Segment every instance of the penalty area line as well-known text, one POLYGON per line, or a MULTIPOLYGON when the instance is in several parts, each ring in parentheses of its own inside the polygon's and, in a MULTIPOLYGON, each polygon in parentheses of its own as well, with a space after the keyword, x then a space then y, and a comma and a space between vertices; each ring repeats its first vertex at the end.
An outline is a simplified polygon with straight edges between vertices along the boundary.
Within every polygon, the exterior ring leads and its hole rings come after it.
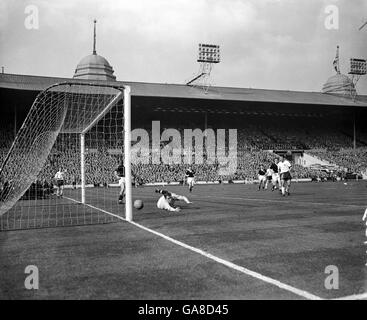
MULTIPOLYGON (((216 256, 200 249, 187 244, 177 240, 170 237, 133 221, 127 221, 125 218, 102 209, 86 203, 83 204, 94 209, 118 218, 131 224, 143 230, 153 234, 168 241, 191 251, 201 255, 207 258, 225 266, 229 268, 240 272, 249 276, 270 284, 276 286, 281 289, 285 290, 304 298, 311 300, 322 300, 322 298, 306 291, 299 289, 259 273, 248 269, 216 256)), ((71 198, 66 198, 72 201, 82 204, 81 202, 71 198)))

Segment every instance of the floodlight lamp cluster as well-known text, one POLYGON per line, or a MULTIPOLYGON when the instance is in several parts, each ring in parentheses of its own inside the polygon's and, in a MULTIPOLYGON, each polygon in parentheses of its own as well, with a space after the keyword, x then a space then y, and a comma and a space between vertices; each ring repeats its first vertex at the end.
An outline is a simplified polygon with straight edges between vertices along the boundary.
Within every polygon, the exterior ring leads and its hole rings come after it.
POLYGON ((349 74, 356 75, 366 75, 367 73, 367 60, 365 59, 359 59, 351 58, 350 61, 350 69, 349 74))
POLYGON ((197 62, 213 63, 219 63, 220 61, 220 50, 219 45, 203 44, 199 44, 199 50, 197 62))

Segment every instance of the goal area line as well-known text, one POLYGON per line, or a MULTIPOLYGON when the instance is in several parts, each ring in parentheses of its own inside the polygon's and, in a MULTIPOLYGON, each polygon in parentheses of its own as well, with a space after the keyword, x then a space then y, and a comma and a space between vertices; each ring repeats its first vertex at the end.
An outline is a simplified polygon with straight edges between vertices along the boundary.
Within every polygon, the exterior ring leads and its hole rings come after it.
MULTIPOLYGON (((168 241, 181 247, 189 250, 227 267, 231 269, 242 273, 253 278, 257 279, 304 298, 310 300, 323 300, 323 298, 303 290, 297 288, 274 279, 233 263, 227 260, 221 258, 203 250, 192 246, 163 234, 133 221, 129 221, 123 217, 112 213, 108 211, 89 204, 84 202, 83 205, 87 206, 93 209, 98 210, 104 213, 115 217, 123 221, 125 221, 143 230, 153 234, 168 241)), ((66 198, 72 201, 82 204, 81 202, 71 198, 66 198)))

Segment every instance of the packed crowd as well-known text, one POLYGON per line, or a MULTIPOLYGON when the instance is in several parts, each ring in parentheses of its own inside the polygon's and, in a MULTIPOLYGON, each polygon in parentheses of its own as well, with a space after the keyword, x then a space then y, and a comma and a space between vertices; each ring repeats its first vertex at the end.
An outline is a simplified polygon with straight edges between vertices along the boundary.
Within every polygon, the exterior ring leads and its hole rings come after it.
POLYGON ((326 149, 322 149, 308 150, 308 153, 317 157, 323 160, 326 160, 339 166, 346 169, 350 172, 361 173, 365 173, 367 170, 367 148, 359 148, 355 149, 350 148, 346 149, 335 150, 331 151, 326 149))
MULTIPOLYGON (((240 180, 251 181, 257 179, 257 173, 261 164, 267 167, 272 163, 276 155, 265 151, 243 151, 238 153, 237 158, 237 164, 235 170, 227 174, 221 174, 221 171, 226 167, 217 162, 211 163, 193 164, 192 167, 195 172, 195 176, 198 181, 207 181, 240 180)), ((133 179, 137 184, 141 184, 159 182, 183 182, 185 171, 191 165, 185 164, 183 158, 181 164, 141 164, 143 163, 132 164, 133 179)), ((85 157, 86 180, 86 184, 105 185, 117 182, 114 174, 114 170, 122 161, 121 155, 115 155, 99 152, 87 153, 85 157)), ((66 184, 79 184, 81 179, 80 176, 80 157, 79 153, 69 151, 67 152, 55 152, 51 154, 47 161, 46 165, 40 173, 38 177, 40 181, 48 180, 53 177, 58 168, 66 169, 65 180, 66 184)), ((294 179, 308 178, 321 174, 320 171, 305 168, 295 164, 293 171, 294 179)))
MULTIPOLYGON (((257 180, 257 173, 261 164, 267 167, 274 159, 276 155, 265 150, 280 148, 292 149, 303 146, 305 150, 311 148, 308 153, 336 164, 353 172, 367 172, 367 148, 350 149, 350 138, 342 133, 333 131, 327 128, 299 126, 297 130, 291 126, 287 130, 287 140, 276 124, 268 123, 264 126, 247 124, 238 130, 237 143, 237 169, 230 174, 224 175, 219 174, 221 167, 219 162, 198 164, 193 165, 197 180, 204 181, 233 180, 257 180)), ((86 180, 87 184, 104 185, 116 182, 114 170, 122 161, 122 153, 112 153, 109 148, 114 147, 122 151, 122 142, 117 147, 96 134, 89 142, 85 158, 86 180)), ((66 184, 80 184, 80 156, 79 141, 74 137, 64 137, 52 149, 45 166, 39 174, 38 180, 50 182, 60 167, 66 169, 66 184)), ((182 157, 178 164, 133 164, 132 169, 134 178, 137 183, 168 182, 179 182, 184 180, 184 173, 188 166, 182 157)), ((0 144, 0 162, 2 162, 14 138, 14 132, 9 125, 4 124, 0 131, 1 135, 0 144)), ((326 176, 321 171, 294 165, 293 172, 293 177, 297 179, 319 177, 326 176)), ((162 142, 160 146, 162 149, 168 142, 162 142)), ((181 134, 183 139, 183 129, 179 129, 181 134)))
POLYGON ((303 149, 326 148, 338 149, 352 147, 352 137, 341 131, 337 128, 333 126, 326 126, 321 122, 316 122, 312 124, 307 123, 303 125, 302 123, 284 125, 283 127, 276 123, 269 123, 265 125, 260 125, 259 128, 267 138, 261 141, 261 144, 257 145, 262 149, 268 150, 281 149, 303 149))

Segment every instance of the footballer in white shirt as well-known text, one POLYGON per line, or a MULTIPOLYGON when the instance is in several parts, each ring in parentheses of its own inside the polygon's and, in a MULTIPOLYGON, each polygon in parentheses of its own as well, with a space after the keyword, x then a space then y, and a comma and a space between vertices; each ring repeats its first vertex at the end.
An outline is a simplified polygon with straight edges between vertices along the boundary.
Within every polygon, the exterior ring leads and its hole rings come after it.
POLYGON ((56 193, 59 198, 63 197, 64 180, 64 176, 67 171, 68 170, 62 170, 62 168, 59 168, 59 171, 55 174, 54 178, 56 181, 57 193, 56 193))
POLYGON ((115 176, 118 180, 118 182, 120 189, 119 193, 118 202, 119 204, 123 204, 124 203, 125 191, 125 170, 124 165, 121 164, 116 168, 114 172, 115 176))
POLYGON ((282 155, 279 164, 278 162, 278 167, 280 176, 281 186, 281 192, 284 197, 287 194, 289 197, 290 193, 289 191, 291 183, 292 176, 291 178, 290 170, 292 166, 290 162, 283 156, 282 155))

